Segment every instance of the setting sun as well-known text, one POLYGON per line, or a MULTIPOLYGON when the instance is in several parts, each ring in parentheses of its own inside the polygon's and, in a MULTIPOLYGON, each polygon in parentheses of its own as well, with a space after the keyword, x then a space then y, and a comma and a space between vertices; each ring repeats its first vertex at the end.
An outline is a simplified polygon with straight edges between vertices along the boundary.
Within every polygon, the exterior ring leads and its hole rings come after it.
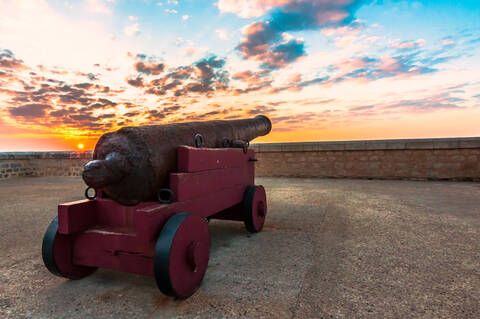
POLYGON ((81 150, 84 148, 84 145, 81 143, 77 145, 77 148, 81 150))

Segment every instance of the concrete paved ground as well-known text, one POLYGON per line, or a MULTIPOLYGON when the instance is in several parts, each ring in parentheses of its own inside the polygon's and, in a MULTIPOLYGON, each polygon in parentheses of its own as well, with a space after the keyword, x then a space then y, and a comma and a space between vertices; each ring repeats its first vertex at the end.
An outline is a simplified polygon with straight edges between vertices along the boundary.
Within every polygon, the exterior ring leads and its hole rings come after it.
POLYGON ((161 296, 152 278, 103 270, 81 281, 70 281, 51 275, 43 265, 40 252, 43 232, 55 214, 57 203, 83 198, 84 185, 80 179, 57 177, 25 178, 0 181, 0 318, 274 318, 480 318, 480 183, 264 178, 257 180, 267 188, 269 211, 266 226, 262 233, 250 236, 239 222, 211 221, 210 228, 213 242, 209 267, 202 285, 195 295, 183 302, 161 296))

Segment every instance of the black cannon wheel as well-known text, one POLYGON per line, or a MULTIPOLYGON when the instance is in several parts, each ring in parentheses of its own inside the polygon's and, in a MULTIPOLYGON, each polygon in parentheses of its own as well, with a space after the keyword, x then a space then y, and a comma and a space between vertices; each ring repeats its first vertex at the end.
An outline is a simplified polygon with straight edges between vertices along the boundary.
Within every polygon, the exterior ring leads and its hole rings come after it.
POLYGON ((67 235, 58 234, 58 217, 55 217, 48 227, 44 235, 42 245, 42 259, 47 269, 54 275, 71 279, 81 279, 91 274, 98 269, 95 267, 80 266, 73 264, 73 246, 72 237, 67 235))
POLYGON ((190 296, 197 290, 201 283, 205 274, 208 264, 210 245, 210 237, 207 224, 204 218, 185 212, 174 214, 170 219, 169 219, 163 228, 159 236, 155 247, 154 258, 154 273, 157 285, 161 292, 169 296, 180 298, 186 298, 190 296))
POLYGON ((263 186, 249 185, 244 194, 243 204, 242 202, 243 210, 245 227, 249 232, 254 233, 260 232, 262 229, 266 218, 267 210, 266 194, 263 186))

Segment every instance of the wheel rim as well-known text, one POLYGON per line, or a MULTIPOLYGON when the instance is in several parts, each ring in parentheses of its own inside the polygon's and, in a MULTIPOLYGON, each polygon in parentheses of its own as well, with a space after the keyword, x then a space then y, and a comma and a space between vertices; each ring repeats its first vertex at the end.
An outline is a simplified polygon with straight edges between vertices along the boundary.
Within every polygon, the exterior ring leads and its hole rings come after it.
POLYGON ((210 245, 210 237, 206 221, 202 217, 185 213, 178 213, 171 217, 165 225, 156 243, 154 261, 154 271, 157 285, 162 292, 167 295, 179 298, 186 298, 193 294, 199 287, 206 271, 208 264, 210 245))

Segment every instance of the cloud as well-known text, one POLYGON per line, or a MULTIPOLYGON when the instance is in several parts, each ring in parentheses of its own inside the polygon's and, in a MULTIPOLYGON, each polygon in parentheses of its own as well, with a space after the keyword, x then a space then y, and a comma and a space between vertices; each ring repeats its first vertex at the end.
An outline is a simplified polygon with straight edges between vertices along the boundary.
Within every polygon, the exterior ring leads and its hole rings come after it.
POLYGON ((186 48, 184 51, 184 55, 189 56, 194 55, 196 53, 196 49, 194 48, 186 48))
POLYGON ((243 31, 245 37, 241 43, 236 48, 244 58, 246 58, 261 62, 261 67, 265 69, 276 69, 285 67, 288 63, 296 61, 300 57, 305 55, 304 43, 301 39, 294 40, 294 39, 273 44, 269 44, 275 40, 276 34, 270 30, 270 24, 266 24, 259 22, 255 22, 246 27, 243 31))
POLYGON ((207 104, 207 108, 212 111, 204 112, 190 112, 182 111, 180 121, 187 121, 210 120, 219 120, 217 119, 227 120, 244 118, 249 110, 255 111, 254 110, 257 106, 252 110, 251 106, 244 104, 240 107, 225 106, 214 103, 207 104))
POLYGON ((180 105, 176 104, 176 105, 164 107, 160 110, 155 109, 147 111, 148 118, 155 119, 163 119, 170 115, 175 114, 180 110, 180 109, 185 108, 180 105))
POLYGON ((168 13, 178 14, 178 11, 174 9, 165 9, 165 12, 168 13))
POLYGON ((322 34, 326 35, 327 36, 336 36, 340 35, 343 36, 352 35, 356 35, 365 28, 365 24, 359 20, 355 20, 347 25, 342 26, 330 27, 322 28, 321 30, 322 34))
POLYGON ((134 64, 135 69, 139 72, 142 73, 149 75, 158 75, 164 71, 165 65, 164 63, 148 63, 140 61, 134 64))
POLYGON ((270 71, 265 70, 254 72, 250 70, 239 72, 232 75, 232 79, 241 81, 247 84, 247 88, 237 88, 233 89, 233 94, 236 95, 248 93, 270 88, 272 84, 273 80, 270 75, 270 71))
POLYGON ((219 0, 217 5, 221 13, 233 13, 243 18, 247 18, 258 17, 264 15, 268 11, 274 7, 284 5, 293 1, 289 0, 226 0, 219 0))
POLYGON ((303 41, 299 39, 291 40, 287 42, 284 42, 270 48, 270 51, 268 51, 263 54, 256 55, 255 59, 261 61, 262 63, 260 66, 261 68, 274 70, 275 69, 283 68, 290 63, 294 62, 301 57, 306 55, 303 41))
POLYGON ((186 85, 186 90, 196 92, 204 92, 204 93, 223 88, 227 84, 228 80, 228 73, 222 69, 225 64, 225 59, 222 59, 215 56, 211 56, 211 57, 200 60, 194 63, 194 72, 196 76, 193 82, 186 85))
POLYGON ((191 17, 188 15, 183 15, 182 18, 183 21, 185 21, 189 19, 191 17))
POLYGON ((300 82, 302 78, 302 75, 299 73, 293 73, 295 74, 291 74, 291 76, 289 78, 289 83, 294 84, 300 82))
POLYGON ((365 105, 367 106, 364 106, 354 107, 349 110, 355 112, 360 111, 370 110, 376 107, 374 106, 376 105, 365 105))
POLYGON ((408 77, 416 75, 426 74, 436 72, 436 69, 430 68, 437 63, 432 63, 427 66, 418 59, 417 54, 408 54, 410 55, 386 56, 378 58, 374 57, 361 57, 344 60, 334 65, 330 65, 329 69, 333 71, 339 71, 340 73, 329 80, 330 83, 336 83, 352 79, 356 79, 370 81, 392 77, 408 77))
MULTIPOLYGON (((87 7, 89 11, 93 13, 104 14, 111 14, 111 9, 107 6, 103 0, 86 0, 87 7)), ((114 2, 112 1, 107 1, 110 2, 114 2)))
POLYGON ((240 80, 247 83, 251 85, 258 85, 264 83, 268 78, 268 82, 272 82, 272 78, 266 77, 271 73, 267 71, 269 70, 264 70, 256 72, 249 70, 244 70, 246 71, 239 72, 232 75, 232 78, 236 80, 240 80))
POLYGON ((143 79, 140 77, 136 77, 138 78, 127 78, 127 83, 131 85, 131 86, 138 87, 142 87, 144 86, 143 79))
POLYGON ((447 91, 427 96, 423 98, 413 99, 406 99, 379 107, 380 109, 389 110, 395 110, 398 112, 426 112, 443 109, 458 109, 463 107, 462 104, 465 100, 461 98, 455 97, 451 95, 451 92, 447 91))
POLYGON ((322 28, 330 28, 343 26, 347 25, 354 20, 353 14, 358 6, 365 1, 345 0, 340 1, 335 0, 309 1, 305 0, 292 0, 281 3, 284 5, 272 10, 269 19, 261 22, 254 22, 246 26, 243 30, 244 37, 236 48, 243 58, 250 59, 261 62, 261 68, 274 69, 282 68, 298 59, 306 54, 303 41, 302 39, 285 39, 285 33, 292 31, 314 30, 322 28))
POLYGON ((248 115, 268 114, 273 114, 271 113, 276 112, 276 109, 272 107, 270 107, 263 105, 258 105, 251 109, 247 110, 246 113, 248 115))
POLYGON ((186 48, 182 51, 184 56, 191 56, 197 54, 206 53, 210 51, 210 49, 206 47, 197 48, 195 47, 190 47, 186 48))
MULTIPOLYGON (((227 119, 240 118, 253 112, 261 112, 249 104, 239 107, 210 106, 213 110, 201 113, 187 111, 188 106, 199 102, 198 97, 211 97, 215 94, 231 94, 233 89, 229 87, 230 76, 225 67, 226 59, 212 55, 183 66, 167 68, 164 63, 158 63, 156 57, 143 54, 129 54, 135 73, 125 79, 129 87, 117 89, 97 83, 103 78, 102 74, 98 75, 99 80, 87 80, 87 72, 69 71, 61 68, 41 66, 28 69, 29 73, 13 74, 20 86, 11 85, 10 79, 8 85, 0 88, 0 95, 10 120, 34 128, 41 128, 47 132, 63 132, 70 135, 85 134, 97 135, 108 130, 112 130, 124 125, 139 125, 145 123, 163 123, 174 120, 181 121, 199 119, 227 119), (161 108, 149 108, 148 102, 161 95, 161 108), (124 90, 140 90, 146 94, 134 93, 133 97, 123 96, 124 90), (73 77, 82 81, 72 81, 73 77)), ((269 87, 272 80, 267 69, 255 72, 251 71, 235 74, 235 80, 248 85, 242 93, 269 87)), ((15 59, 13 53, 4 50, 4 58, 15 59)), ((2 66, 0 75, 3 79, 9 70, 2 66)), ((97 64, 95 68, 103 70, 103 65, 97 64)))
POLYGON ((310 126, 312 126, 318 129, 331 116, 331 112, 328 110, 320 112, 314 112, 292 113, 288 113, 284 115, 272 114, 272 116, 269 116, 273 124, 273 131, 279 132, 284 131, 292 131, 304 128, 310 126))
POLYGON ((219 39, 224 40, 228 40, 228 35, 226 31, 222 29, 216 29, 215 31, 219 39))
POLYGON ((295 84, 299 87, 304 87, 316 84, 327 82, 330 78, 329 76, 326 76, 322 77, 317 77, 310 80, 305 81, 301 81, 295 84))
POLYGON ((467 100, 454 95, 456 91, 455 88, 448 88, 438 89, 437 87, 436 92, 430 91, 426 92, 423 96, 415 98, 405 98, 397 100, 393 102, 389 101, 382 102, 380 101, 370 104, 357 106, 349 108, 343 116, 346 118, 350 117, 379 116, 381 117, 390 114, 409 114, 433 112, 444 110, 448 110, 461 109, 465 107, 467 100))
POLYGON ((456 42, 453 37, 449 36, 448 37, 444 37, 442 40, 442 44, 445 46, 452 46, 456 44, 456 42))
POLYGON ((50 109, 52 107, 46 104, 25 104, 25 105, 14 107, 9 108, 9 112, 12 116, 17 117, 22 117, 27 119, 36 118, 43 118, 46 114, 45 110, 50 109))
MULTIPOLYGON (((270 87, 269 94, 274 94, 279 93, 286 90, 294 92, 300 91, 305 87, 318 84, 327 83, 330 78, 329 76, 319 77, 315 77, 309 80, 302 81, 300 74, 294 74, 289 80, 289 81, 286 85, 274 87, 270 87)), ((319 102, 317 100, 314 104, 319 102)))
POLYGON ((103 98, 98 98, 95 103, 90 105, 88 108, 91 109, 105 109, 115 107, 118 103, 110 101, 109 99, 103 98))
POLYGON ((139 25, 138 23, 132 23, 134 24, 127 25, 124 29, 124 33, 129 37, 133 37, 137 36, 140 32, 139 25))
MULTIPOLYGON (((325 86, 331 86, 346 81, 369 82, 387 78, 406 78, 438 72, 438 65, 442 64, 459 57, 459 55, 453 55, 445 56, 445 49, 433 51, 428 51, 420 50, 423 45, 423 40, 415 41, 404 41, 394 48, 393 55, 386 55, 378 57, 372 56, 355 56, 347 59, 343 59, 326 67, 323 71, 324 75, 319 76, 309 79, 303 80, 300 74, 296 74, 285 85, 269 87, 269 93, 274 94, 287 90, 292 91, 298 91, 305 87, 321 84, 325 86), (413 53, 408 50, 415 50, 413 53)), ((252 86, 245 90, 234 90, 238 94, 261 89, 259 86, 252 86)), ((270 71, 275 66, 269 65, 265 71, 270 71)), ((280 65, 288 64, 288 60, 279 64, 280 65)), ((248 79, 246 72, 243 78, 248 79)), ((234 79, 239 76, 234 73, 234 79)))
POLYGON ((424 47, 425 43, 425 40, 423 39, 419 39, 415 41, 397 41, 392 44, 392 47, 401 51, 406 50, 412 50, 424 47))
POLYGON ((228 86, 229 78, 229 74, 224 68, 226 60, 212 55, 208 57, 197 61, 191 65, 181 66, 168 70, 168 73, 161 77, 157 77, 147 81, 138 78, 134 79, 127 79, 128 83, 133 86, 145 88, 145 93, 162 96, 170 93, 174 96, 178 97, 193 94, 209 94, 215 91, 220 91, 225 90, 228 86))
POLYGON ((14 55, 10 50, 6 49, 2 49, 1 51, 0 49, 0 68, 13 69, 25 69, 28 68, 24 65, 22 60, 16 59, 14 55))
MULTIPOLYGON (((16 123, 28 125, 32 129, 48 130, 49 134, 60 131, 75 132, 101 132, 112 128, 117 122, 112 115, 106 115, 105 111, 114 109, 120 104, 116 100, 121 90, 113 90, 108 86, 84 81, 76 82, 72 79, 84 77, 86 72, 68 71, 62 68, 41 66, 25 67, 30 72, 14 73, 10 74, 7 82, 0 87, 0 102, 4 107, 3 111, 16 123)), ((2 60, 19 61, 10 50, 1 50, 2 60)), ((11 68, 11 63, 0 65, 1 79, 11 68)), ((107 114, 116 114, 112 111, 107 114)))

